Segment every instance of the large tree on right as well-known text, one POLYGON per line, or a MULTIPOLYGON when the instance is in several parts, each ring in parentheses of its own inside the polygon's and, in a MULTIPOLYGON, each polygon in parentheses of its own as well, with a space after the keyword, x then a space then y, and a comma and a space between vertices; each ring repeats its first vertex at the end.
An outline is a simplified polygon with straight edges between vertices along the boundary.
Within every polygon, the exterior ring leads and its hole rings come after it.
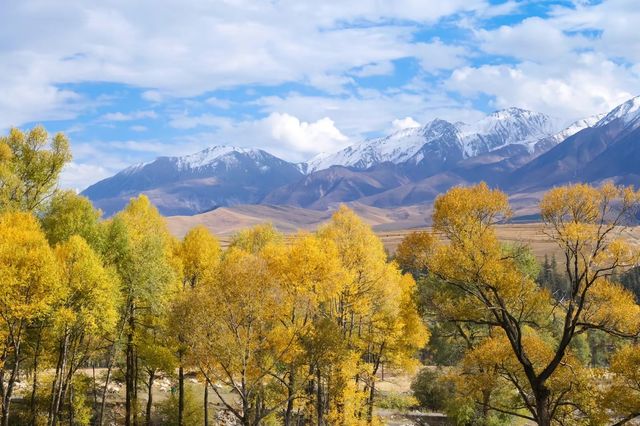
POLYGON ((610 279, 613 274, 636 264, 639 254, 625 234, 625 226, 635 219, 640 197, 633 189, 606 184, 598 188, 582 184, 555 188, 545 194, 540 205, 545 232, 558 244, 570 286, 569 291, 560 297, 537 285, 531 276, 523 272, 518 251, 499 243, 495 226, 509 217, 511 212, 506 194, 480 185, 454 188, 435 201, 432 227, 439 238, 432 238, 426 262, 429 275, 440 283, 433 297, 440 318, 455 324, 487 328, 486 336, 468 350, 458 369, 461 375, 458 386, 485 411, 514 415, 546 426, 554 422, 571 423, 589 418, 594 423, 605 422, 617 414, 605 411, 601 388, 606 379, 588 365, 580 354, 578 342, 582 335, 597 329, 620 339, 637 337, 640 330, 640 309, 632 294, 610 279))

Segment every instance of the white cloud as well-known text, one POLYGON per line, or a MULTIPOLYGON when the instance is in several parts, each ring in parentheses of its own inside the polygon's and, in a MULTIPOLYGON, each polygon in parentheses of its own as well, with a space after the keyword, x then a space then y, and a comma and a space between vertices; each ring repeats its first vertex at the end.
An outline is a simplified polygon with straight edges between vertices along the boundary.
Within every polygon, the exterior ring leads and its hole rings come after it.
POLYGON ((158 91, 154 90, 146 90, 148 91, 144 91, 141 95, 142 99, 152 102, 158 103, 163 101, 164 100, 164 96, 158 91))
POLYGON ((86 188, 89 184, 108 177, 113 174, 114 170, 98 165, 85 163, 71 162, 65 166, 61 174, 60 181, 60 187, 68 189, 72 189, 79 192, 86 188))
POLYGON ((401 0, 391 3, 372 0, 347 3, 336 0, 317 2, 293 0, 274 2, 201 2, 197 0, 144 2, 127 2, 108 0, 88 5, 80 0, 70 0, 61 8, 47 0, 3 3, 3 24, 0 28, 0 94, 16 94, 15 100, 38 93, 38 104, 25 102, 18 107, 0 104, 0 112, 3 122, 18 125, 26 121, 73 116, 79 111, 73 106, 74 91, 55 89, 60 84, 102 81, 123 84, 144 89, 142 99, 158 103, 172 96, 194 96, 218 89, 254 84, 268 85, 289 82, 307 82, 331 93, 339 93, 342 86, 352 83, 347 74, 354 69, 367 73, 389 71, 390 61, 415 55, 412 37, 419 24, 433 23, 444 17, 460 12, 485 11, 489 6, 486 0, 453 0, 445 2, 434 0, 401 0))
POLYGON ((151 110, 141 110, 139 111, 135 111, 128 113, 116 112, 104 114, 100 119, 106 121, 117 121, 115 122, 131 121, 143 119, 156 119, 158 116, 156 112, 151 110))
POLYGON ((199 127, 219 127, 225 125, 227 125, 229 120, 209 113, 192 116, 185 112, 185 113, 173 115, 169 121, 169 125, 177 129, 191 129, 199 127))
POLYGON ((349 141, 348 137, 341 133, 331 118, 325 117, 313 122, 308 122, 300 121, 298 118, 288 114, 273 113, 263 120, 261 124, 265 126, 274 142, 279 143, 276 147, 278 151, 292 151, 299 154, 299 158, 306 158, 320 152, 332 152, 340 149, 347 145, 349 141))
POLYGON ((590 43, 583 37, 579 35, 568 35, 557 25, 550 21, 537 17, 527 18, 517 25, 509 26, 505 25, 490 31, 480 30, 476 33, 481 42, 481 48, 486 52, 513 57, 521 60, 542 61, 565 60, 575 49, 588 47, 590 43))
POLYGON ((455 71, 446 83, 448 89, 457 91, 464 96, 476 96, 481 93, 495 96, 494 108, 517 106, 547 113, 569 120, 580 118, 609 110, 640 92, 640 79, 632 74, 627 67, 615 63, 598 55, 585 53, 573 57, 573 66, 569 69, 560 66, 555 68, 548 64, 541 65, 528 62, 516 65, 486 65, 478 67, 466 67, 455 71))
POLYGON ((214 97, 210 97, 205 100, 205 104, 212 106, 222 109, 228 109, 234 104, 230 100, 222 99, 214 97))
POLYGON ((392 122, 392 129, 395 131, 403 130, 408 128, 412 128, 419 127, 422 125, 419 123, 411 117, 409 117, 409 116, 402 119, 394 119, 392 122))
POLYGON ((461 66, 466 62, 466 58, 469 54, 465 47, 453 45, 448 45, 436 39, 429 43, 416 43, 414 48, 416 56, 418 57, 422 68, 427 71, 435 71, 445 69, 452 69, 461 66))
POLYGON ((391 74, 395 71, 395 67, 391 61, 385 61, 381 62, 369 64, 364 66, 352 73, 354 76, 361 77, 366 77, 387 75, 391 74))

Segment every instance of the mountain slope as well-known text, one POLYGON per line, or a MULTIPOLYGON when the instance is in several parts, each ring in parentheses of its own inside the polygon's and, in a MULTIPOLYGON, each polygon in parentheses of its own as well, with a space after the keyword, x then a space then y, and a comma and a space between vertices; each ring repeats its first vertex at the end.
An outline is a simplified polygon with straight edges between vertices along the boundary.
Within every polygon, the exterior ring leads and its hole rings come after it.
POLYGON ((112 177, 99 182, 86 189, 83 193, 109 216, 124 207, 130 198, 142 193, 147 195, 163 214, 193 214, 209 210, 220 206, 258 203, 272 190, 301 178, 302 174, 295 165, 280 159, 262 150, 217 146, 186 157, 161 157, 149 163, 136 165, 126 169, 112 177))
POLYGON ((422 127, 404 129, 382 138, 370 139, 348 147, 334 154, 320 154, 303 165, 303 169, 308 173, 324 169, 334 165, 338 165, 362 169, 386 162, 398 164, 410 161, 417 163, 428 157, 432 163, 457 161, 461 159, 474 157, 511 144, 531 144, 557 133, 562 127, 557 120, 543 114, 516 108, 507 108, 493 113, 473 124, 458 123, 454 124, 438 119, 432 121, 422 127))
POLYGON ((572 182, 598 182, 608 179, 630 182, 635 182, 634 175, 640 174, 640 150, 636 147, 640 142, 640 97, 636 97, 617 107, 591 127, 582 130, 520 168, 511 174, 506 189, 513 191, 526 191, 537 190, 572 182))

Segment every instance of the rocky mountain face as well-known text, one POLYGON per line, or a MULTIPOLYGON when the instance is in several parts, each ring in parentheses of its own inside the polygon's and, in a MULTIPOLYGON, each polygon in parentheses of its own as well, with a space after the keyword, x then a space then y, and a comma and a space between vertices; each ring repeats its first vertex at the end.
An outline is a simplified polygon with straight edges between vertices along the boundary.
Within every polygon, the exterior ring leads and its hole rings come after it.
POLYGON ((640 97, 629 100, 608 113, 583 119, 564 127, 558 121, 546 115, 517 108, 510 108, 492 113, 476 123, 452 123, 437 119, 421 127, 404 129, 384 137, 365 140, 335 153, 321 154, 302 164, 290 163, 261 150, 218 146, 184 157, 161 157, 152 162, 133 166, 88 188, 83 193, 109 215, 121 209, 131 197, 145 192, 164 214, 193 214, 224 206, 243 204, 287 205, 323 210, 344 202, 355 202, 384 208, 428 203, 451 186, 484 181, 514 194, 539 191, 563 183, 582 181, 598 183, 608 179, 627 184, 640 183, 640 97))
POLYGON ((146 194, 162 213, 168 215, 193 214, 228 205, 259 203, 266 195, 277 188, 300 179, 303 175, 295 164, 289 163, 261 150, 219 146, 183 157, 161 157, 149 163, 134 165, 109 178, 92 185, 82 193, 107 215, 115 213, 127 204, 130 198, 142 193, 146 194))

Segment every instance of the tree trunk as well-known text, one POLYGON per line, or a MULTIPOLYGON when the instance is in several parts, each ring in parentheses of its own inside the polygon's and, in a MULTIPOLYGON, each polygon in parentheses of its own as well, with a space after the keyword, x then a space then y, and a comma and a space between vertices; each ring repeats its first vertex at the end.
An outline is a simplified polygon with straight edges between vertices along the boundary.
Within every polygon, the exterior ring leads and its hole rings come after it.
POLYGON ((323 426, 323 414, 324 408, 323 406, 322 395, 321 373, 319 368, 316 369, 317 389, 316 401, 317 405, 317 426, 323 426))
POLYGON ((152 389, 155 377, 155 370, 149 371, 148 386, 148 395, 146 409, 146 425, 151 426, 152 424, 151 418, 151 414, 153 402, 153 396, 152 389))
POLYGON ((133 393, 133 425, 138 426, 139 418, 138 418, 139 411, 139 407, 138 388, 139 390, 138 381, 138 371, 139 373, 138 364, 139 359, 134 351, 134 360, 133 393))
POLYGON ((374 376, 371 383, 370 388, 369 401, 368 405, 367 418, 369 424, 371 424, 373 419, 374 395, 375 397, 375 387, 376 381, 374 376))
POLYGON ((10 414, 10 405, 13 391, 18 372, 20 356, 20 341, 14 345, 14 350, 15 358, 13 367, 6 387, 6 391, 3 396, 2 407, 2 426, 9 426, 10 424, 9 420, 10 414))
POLYGON ((133 313, 134 313, 134 307, 132 303, 129 309, 129 329, 127 335, 126 358, 126 365, 125 380, 126 384, 125 397, 125 426, 131 426, 133 418, 132 418, 134 391, 133 389, 134 385, 135 364, 134 366, 134 335, 135 325, 133 313))
POLYGON ((178 385, 179 389, 178 388, 179 393, 178 398, 178 426, 184 426, 184 418, 183 420, 184 412, 184 370, 181 362, 179 369, 179 381, 178 385))
POLYGON ((534 393, 536 400, 536 408, 537 422, 539 426, 551 426, 551 414, 549 408, 549 399, 550 393, 546 386, 542 385, 535 389, 534 393))
POLYGON ((48 425, 53 426, 57 423, 57 415, 59 411, 62 384, 67 354, 66 354, 68 343, 68 332, 65 328, 64 338, 60 341, 59 350, 59 354, 54 377, 54 380, 52 384, 51 400, 48 417, 48 425))
POLYGON ((209 422, 208 405, 208 391, 209 385, 206 379, 205 378, 204 389, 204 426, 208 426, 209 422))
POLYGON ((36 418, 36 408, 35 406, 37 389, 38 385, 38 368, 39 354, 41 345, 41 341, 43 325, 42 324, 39 328, 36 342, 36 346, 34 352, 33 376, 32 385, 32 390, 30 400, 30 405, 31 423, 35 426, 36 418))
POLYGON ((73 426, 74 424, 74 415, 75 417, 73 402, 74 393, 73 384, 71 384, 70 387, 70 393, 69 400, 70 398, 69 411, 69 426, 73 426))
POLYGON ((287 387, 288 397, 287 404, 285 412, 284 421, 284 426, 292 426, 292 420, 294 405, 295 381, 295 367, 291 367, 289 373, 289 378, 287 387))
POLYGON ((98 426, 103 426, 104 418, 104 413, 106 402, 106 398, 108 391, 108 387, 111 377, 114 355, 115 357, 115 341, 110 349, 107 364, 107 373, 105 378, 105 382, 101 399, 99 415, 98 420, 98 426))

